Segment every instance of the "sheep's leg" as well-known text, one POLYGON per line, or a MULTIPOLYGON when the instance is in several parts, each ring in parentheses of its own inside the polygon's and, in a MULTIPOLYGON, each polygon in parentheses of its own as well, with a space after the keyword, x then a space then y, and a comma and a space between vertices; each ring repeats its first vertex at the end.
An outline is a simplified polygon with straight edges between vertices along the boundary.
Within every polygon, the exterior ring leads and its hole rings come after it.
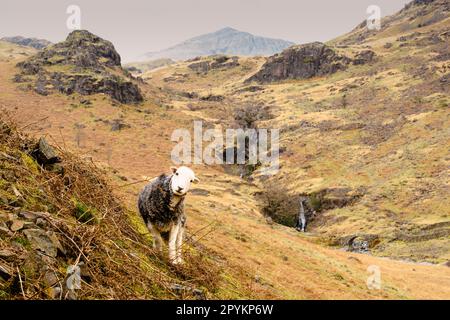
POLYGON ((183 263, 182 254, 182 247, 184 232, 184 227, 180 225, 176 241, 176 262, 177 264, 181 264, 183 263))
POLYGON ((169 246, 169 259, 171 263, 176 264, 177 264, 176 253, 177 239, 180 228, 180 224, 178 223, 174 223, 171 228, 170 230, 168 248, 169 246))
POLYGON ((152 233, 153 239, 153 248, 159 251, 160 252, 162 252, 162 245, 163 241, 160 232, 149 222, 148 221, 147 226, 148 230, 152 233))

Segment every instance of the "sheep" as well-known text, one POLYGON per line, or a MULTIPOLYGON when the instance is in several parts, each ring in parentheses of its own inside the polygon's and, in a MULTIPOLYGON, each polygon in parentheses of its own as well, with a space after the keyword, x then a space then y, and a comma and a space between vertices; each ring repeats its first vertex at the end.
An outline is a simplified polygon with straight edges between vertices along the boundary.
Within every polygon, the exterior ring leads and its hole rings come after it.
POLYGON ((299 214, 297 219, 296 230, 299 231, 304 232, 306 231, 307 221, 308 223, 306 214, 308 214, 308 216, 314 216, 316 215, 316 211, 312 208, 310 204, 309 205, 308 197, 302 196, 300 196, 299 203, 299 214))
POLYGON ((160 233, 169 232, 168 246, 169 248, 169 261, 173 264, 182 264, 181 249, 186 221, 186 216, 184 210, 184 200, 192 182, 197 183, 199 180, 191 169, 182 165, 180 168, 171 167, 172 174, 168 175, 162 174, 158 177, 150 181, 139 194, 138 205, 140 213, 148 229, 153 234, 153 247, 162 253, 163 241, 160 233))

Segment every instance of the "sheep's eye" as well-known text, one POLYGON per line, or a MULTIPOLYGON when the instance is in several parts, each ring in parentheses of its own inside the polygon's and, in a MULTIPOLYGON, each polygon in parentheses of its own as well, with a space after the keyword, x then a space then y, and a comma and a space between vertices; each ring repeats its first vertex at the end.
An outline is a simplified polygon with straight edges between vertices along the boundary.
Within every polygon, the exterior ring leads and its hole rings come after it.
POLYGON ((191 184, 193 181, 194 180, 190 180, 191 184))
POLYGON ((179 175, 177 171, 176 173, 174 174, 178 176, 179 175))

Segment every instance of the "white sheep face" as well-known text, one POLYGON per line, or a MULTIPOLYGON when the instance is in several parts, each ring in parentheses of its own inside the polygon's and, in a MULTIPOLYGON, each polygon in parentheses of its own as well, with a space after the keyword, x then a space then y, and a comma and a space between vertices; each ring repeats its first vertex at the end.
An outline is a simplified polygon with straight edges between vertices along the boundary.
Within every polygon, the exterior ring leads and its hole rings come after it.
POLYGON ((174 194, 179 196, 183 196, 189 191, 191 183, 195 183, 199 181, 195 176, 194 172, 190 168, 183 166, 177 168, 175 167, 171 167, 173 174, 171 181, 171 188, 174 194))

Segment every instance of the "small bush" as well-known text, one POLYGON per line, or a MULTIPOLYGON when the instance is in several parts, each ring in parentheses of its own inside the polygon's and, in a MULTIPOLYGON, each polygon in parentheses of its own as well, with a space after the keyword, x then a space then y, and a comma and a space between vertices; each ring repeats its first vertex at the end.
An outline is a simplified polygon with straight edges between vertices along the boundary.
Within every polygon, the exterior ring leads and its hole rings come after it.
POLYGON ((309 195, 309 201, 312 208, 316 211, 321 211, 322 207, 322 202, 321 198, 314 194, 313 193, 310 197, 309 195))
POLYGON ((273 118, 269 106, 258 104, 260 105, 250 105, 242 107, 236 108, 234 111, 234 119, 237 126, 244 129, 251 128, 257 128, 256 122, 259 121, 269 120, 273 118))
POLYGON ((298 208, 297 197, 286 192, 285 188, 275 183, 271 183, 266 185, 265 189, 261 195, 262 211, 264 215, 270 217, 274 222, 285 225, 291 227, 295 227, 298 213, 298 208))

